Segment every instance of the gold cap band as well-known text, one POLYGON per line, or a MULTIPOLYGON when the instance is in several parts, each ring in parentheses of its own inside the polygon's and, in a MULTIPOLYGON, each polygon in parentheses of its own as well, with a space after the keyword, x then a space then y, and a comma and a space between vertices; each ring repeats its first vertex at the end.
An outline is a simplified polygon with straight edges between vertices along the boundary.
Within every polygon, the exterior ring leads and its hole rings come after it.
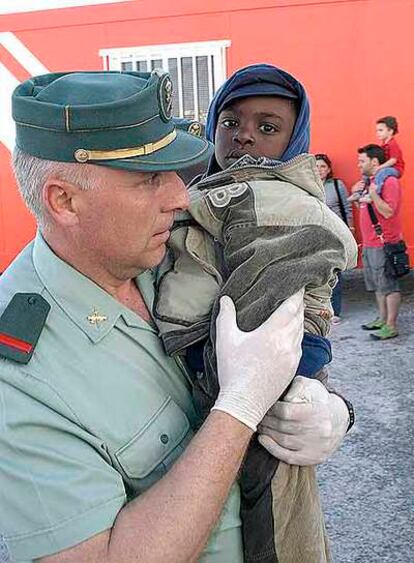
POLYGON ((77 162, 81 163, 85 163, 89 161, 100 160, 113 160, 148 155, 153 153, 167 146, 174 141, 177 135, 176 130, 174 130, 159 140, 136 147, 112 150, 104 151, 106 150, 89 150, 81 148, 74 151, 74 156, 77 162))

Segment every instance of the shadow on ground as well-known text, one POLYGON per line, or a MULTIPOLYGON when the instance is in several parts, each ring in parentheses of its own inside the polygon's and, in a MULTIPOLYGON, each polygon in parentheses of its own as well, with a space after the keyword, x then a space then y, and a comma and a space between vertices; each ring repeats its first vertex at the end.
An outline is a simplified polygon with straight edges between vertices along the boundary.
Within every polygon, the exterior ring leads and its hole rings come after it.
POLYGON ((414 464, 413 460, 414 442, 413 422, 414 344, 414 277, 413 273, 402 281, 403 303, 400 318, 400 337, 385 342, 373 341, 367 332, 360 329, 360 325, 376 317, 374 296, 365 292, 361 270, 347 273, 344 282, 343 323, 332 328, 331 337, 334 359, 330 367, 331 383, 354 403, 356 411, 356 425, 345 440, 340 450, 325 464, 319 468, 319 478, 333 555, 334 563, 408 563, 414 561, 414 532, 413 520, 414 498, 414 464))

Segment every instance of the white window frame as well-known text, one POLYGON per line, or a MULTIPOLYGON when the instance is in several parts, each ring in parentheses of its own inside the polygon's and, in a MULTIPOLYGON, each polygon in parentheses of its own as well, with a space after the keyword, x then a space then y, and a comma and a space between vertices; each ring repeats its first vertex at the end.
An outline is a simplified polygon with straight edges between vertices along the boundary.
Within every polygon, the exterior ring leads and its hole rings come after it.
MULTIPOLYGON (((194 42, 175 44, 154 45, 103 49, 98 52, 103 59, 103 70, 109 70, 122 71, 122 63, 141 61, 146 61, 149 70, 151 60, 158 59, 162 60, 162 68, 168 70, 168 58, 177 58, 177 65, 178 79, 181 84, 181 65, 178 61, 184 57, 191 57, 193 62, 194 104, 195 115, 198 116, 198 96, 196 74, 196 56, 207 56, 208 65, 209 99, 211 100, 214 94, 226 79, 226 50, 231 44, 231 40, 220 40, 216 41, 194 42), (214 90, 212 78, 214 73, 214 90)), ((178 97, 179 117, 183 117, 183 102, 182 89, 179 88, 178 97)))

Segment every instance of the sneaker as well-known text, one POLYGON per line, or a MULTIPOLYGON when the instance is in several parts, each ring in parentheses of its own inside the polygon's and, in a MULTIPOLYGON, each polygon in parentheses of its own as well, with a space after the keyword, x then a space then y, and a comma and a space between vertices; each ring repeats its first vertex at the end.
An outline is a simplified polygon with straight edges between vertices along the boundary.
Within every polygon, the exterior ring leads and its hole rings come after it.
POLYGON ((337 325, 341 323, 342 321, 341 317, 336 315, 334 315, 331 320, 331 323, 335 325, 337 325))
POLYGON ((368 323, 361 325, 362 330, 369 330, 367 331, 374 330, 380 330, 386 324, 385 322, 378 318, 368 323))
POLYGON ((385 340, 393 338, 398 336, 398 330, 388 325, 384 324, 380 330, 376 333, 374 334, 370 334, 370 338, 377 340, 385 340))

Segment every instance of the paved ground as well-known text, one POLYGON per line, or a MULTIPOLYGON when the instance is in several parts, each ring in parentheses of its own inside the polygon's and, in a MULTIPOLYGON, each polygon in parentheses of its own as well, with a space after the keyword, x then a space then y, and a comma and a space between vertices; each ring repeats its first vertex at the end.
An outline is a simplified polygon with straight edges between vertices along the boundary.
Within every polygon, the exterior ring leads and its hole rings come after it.
POLYGON ((334 563, 414 563, 414 434, 413 430, 414 398, 414 279, 413 272, 402 284, 404 299, 400 321, 400 337, 386 342, 378 342, 370 339, 368 333, 359 328, 362 323, 375 318, 374 299, 364 291, 361 272, 355 270, 346 276, 344 292, 344 322, 334 327, 331 334, 334 356, 330 371, 333 384, 355 403, 357 423, 339 451, 319 471, 322 495, 333 555, 334 563))

